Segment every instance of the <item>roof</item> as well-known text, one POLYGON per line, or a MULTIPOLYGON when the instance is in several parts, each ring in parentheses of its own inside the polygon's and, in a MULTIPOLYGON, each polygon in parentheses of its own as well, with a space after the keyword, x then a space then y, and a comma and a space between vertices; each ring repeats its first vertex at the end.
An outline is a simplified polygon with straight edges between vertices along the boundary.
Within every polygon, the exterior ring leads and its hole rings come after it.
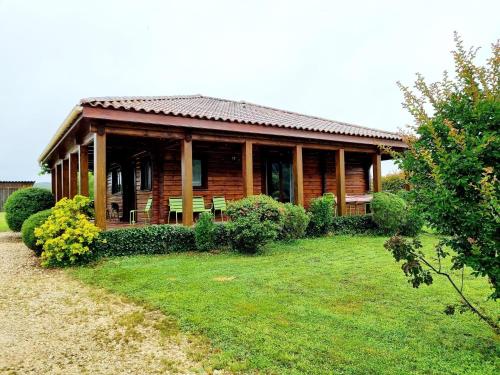
POLYGON ((84 106, 152 113, 221 121, 227 121, 244 124, 252 124, 328 133, 346 135, 395 140, 401 140, 400 136, 396 133, 374 129, 352 124, 322 118, 250 103, 243 101, 235 101, 199 95, 189 95, 185 96, 123 97, 102 97, 81 99, 80 104, 84 106))

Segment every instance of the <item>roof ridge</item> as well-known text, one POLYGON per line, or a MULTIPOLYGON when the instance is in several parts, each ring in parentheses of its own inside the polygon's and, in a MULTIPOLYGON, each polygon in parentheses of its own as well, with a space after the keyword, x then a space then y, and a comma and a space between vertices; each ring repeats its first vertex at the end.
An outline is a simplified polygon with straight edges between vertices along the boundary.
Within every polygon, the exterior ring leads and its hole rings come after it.
POLYGON ((85 104, 93 102, 104 101, 127 101, 142 100, 146 101, 165 100, 185 99, 200 98, 204 96, 200 94, 193 94, 191 95, 183 95, 161 96, 111 96, 93 97, 89 97, 80 99, 80 104, 85 104))

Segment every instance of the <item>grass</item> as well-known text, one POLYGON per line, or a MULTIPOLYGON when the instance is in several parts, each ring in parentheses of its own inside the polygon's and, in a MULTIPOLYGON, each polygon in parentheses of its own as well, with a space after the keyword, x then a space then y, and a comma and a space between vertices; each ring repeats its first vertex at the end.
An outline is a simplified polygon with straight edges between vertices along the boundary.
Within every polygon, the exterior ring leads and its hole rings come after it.
POLYGON ((0 212, 0 232, 3 232, 11 230, 8 227, 7 223, 5 219, 5 212, 0 212))
MULTIPOLYGON (((457 302, 456 296, 444 281, 438 280, 431 286, 414 290, 405 280, 400 267, 383 247, 384 237, 338 237, 303 240, 293 244, 272 244, 262 256, 245 256, 229 253, 217 254, 175 254, 163 256, 140 256, 109 259, 91 267, 76 268, 69 271, 81 280, 126 296, 134 300, 162 310, 169 316, 175 318, 183 331, 204 335, 217 350, 207 361, 207 366, 245 372, 260 371, 265 373, 410 374, 498 374, 500 369, 500 347, 498 339, 487 326, 468 313, 449 316, 442 313, 446 304, 457 302)), ((490 292, 485 280, 467 277, 466 292, 484 303, 490 314, 499 315, 498 304, 483 299, 490 292)), ((424 235, 423 241, 427 250, 437 240, 431 235, 424 235)))

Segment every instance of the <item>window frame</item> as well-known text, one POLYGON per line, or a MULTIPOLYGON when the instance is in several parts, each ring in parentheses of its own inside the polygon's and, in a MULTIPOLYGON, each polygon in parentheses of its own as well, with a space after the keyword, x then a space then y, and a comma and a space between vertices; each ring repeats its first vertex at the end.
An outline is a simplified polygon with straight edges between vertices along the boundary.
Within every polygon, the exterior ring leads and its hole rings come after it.
POLYGON ((117 166, 111 169, 111 191, 112 195, 122 193, 123 189, 123 178, 121 168, 117 166))
POLYGON ((152 162, 151 158, 147 157, 149 158, 144 158, 140 160, 140 190, 143 191, 151 191, 153 186, 153 169, 152 162), (147 174, 149 178, 145 178, 146 173, 147 174))
POLYGON ((193 179, 192 177, 193 183, 193 190, 204 190, 208 189, 208 160, 206 155, 194 155, 192 161, 193 179), (201 163, 201 185, 197 186, 194 185, 194 162, 198 159, 201 163))

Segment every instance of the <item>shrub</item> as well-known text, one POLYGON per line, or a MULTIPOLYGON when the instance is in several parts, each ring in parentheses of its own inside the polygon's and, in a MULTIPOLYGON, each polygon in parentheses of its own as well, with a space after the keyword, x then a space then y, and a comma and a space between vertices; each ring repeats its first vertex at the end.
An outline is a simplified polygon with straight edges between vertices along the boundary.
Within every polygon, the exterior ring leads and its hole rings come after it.
POLYGON ((265 195, 258 195, 249 197, 230 203, 226 212, 231 220, 227 225, 229 233, 229 241, 232 248, 239 251, 249 253, 254 253, 260 250, 266 243, 275 239, 283 227, 284 206, 270 197, 265 195))
POLYGON ((371 214, 366 215, 346 216, 337 216, 333 218, 331 229, 336 234, 378 234, 380 231, 371 214))
POLYGON ((254 212, 250 211, 244 216, 240 216, 231 220, 227 225, 230 234, 229 239, 231 247, 235 250, 246 253, 256 253, 267 243, 277 238, 280 227, 277 223, 270 220, 261 220, 261 217, 258 212, 254 212))
POLYGON ((298 206, 290 203, 284 205, 283 221, 283 225, 278 237, 282 240, 287 241, 298 239, 304 237, 310 219, 305 210, 302 206, 298 206))
POLYGON ((24 221, 33 214, 53 207, 54 203, 54 198, 52 194, 49 190, 38 188, 27 188, 25 189, 21 189, 16 191, 9 196, 4 207, 6 214, 6 220, 9 227, 12 231, 20 232, 24 221))
POLYGON ((270 221, 281 227, 283 224, 283 215, 284 211, 283 204, 266 195, 255 195, 232 202, 228 205, 227 212, 228 217, 233 220, 249 215, 251 213, 255 213, 260 221, 270 221))
POLYGON ((215 225, 213 221, 213 215, 207 212, 203 212, 200 216, 195 226, 194 231, 196 248, 200 251, 209 251, 215 249, 215 225))
POLYGON ((406 220, 407 205, 403 199, 392 193, 383 192, 381 193, 375 193, 371 203, 373 214, 373 219, 382 231, 392 234, 397 233, 406 220))
POLYGON ((405 220, 401 224, 400 229, 400 233, 405 236, 416 236, 420 232, 422 228, 424 223, 424 219, 422 213, 417 209, 414 201, 416 198, 416 193, 404 190, 400 190, 396 195, 406 201, 407 209, 405 215, 405 220))
POLYGON ((404 174, 403 172, 396 172, 382 177, 382 190, 385 192, 397 193, 400 191, 405 189, 405 185, 406 183, 405 179, 404 174))
POLYGON ((48 209, 36 213, 32 215, 24 221, 21 231, 22 233, 22 239, 25 245, 30 249, 34 251, 37 256, 40 256, 43 249, 41 245, 36 244, 37 240, 34 233, 35 228, 41 226, 49 217, 52 213, 52 209, 48 209))
POLYGON ((229 240, 230 236, 229 229, 227 223, 214 223, 214 241, 216 245, 216 249, 220 249, 230 245, 229 240))
POLYGON ((91 246, 97 240, 100 230, 92 223, 88 220, 89 204, 89 198, 78 195, 71 199, 64 198, 57 203, 48 219, 39 227, 35 228, 34 232, 37 239, 37 245, 42 246, 43 250, 41 257, 42 261, 41 264, 45 267, 62 266, 82 263, 91 259, 92 255, 91 246))
POLYGON ((329 230, 333 222, 335 205, 334 200, 327 196, 313 199, 311 201, 308 211, 310 218, 310 220, 307 231, 309 235, 317 236, 326 234, 329 230))
POLYGON ((121 256, 141 254, 164 254, 174 252, 190 251, 196 248, 195 242, 194 229, 182 226, 166 225, 152 225, 144 227, 111 230, 100 233, 100 237, 101 241, 95 243, 94 248, 94 252, 99 256, 121 256))

